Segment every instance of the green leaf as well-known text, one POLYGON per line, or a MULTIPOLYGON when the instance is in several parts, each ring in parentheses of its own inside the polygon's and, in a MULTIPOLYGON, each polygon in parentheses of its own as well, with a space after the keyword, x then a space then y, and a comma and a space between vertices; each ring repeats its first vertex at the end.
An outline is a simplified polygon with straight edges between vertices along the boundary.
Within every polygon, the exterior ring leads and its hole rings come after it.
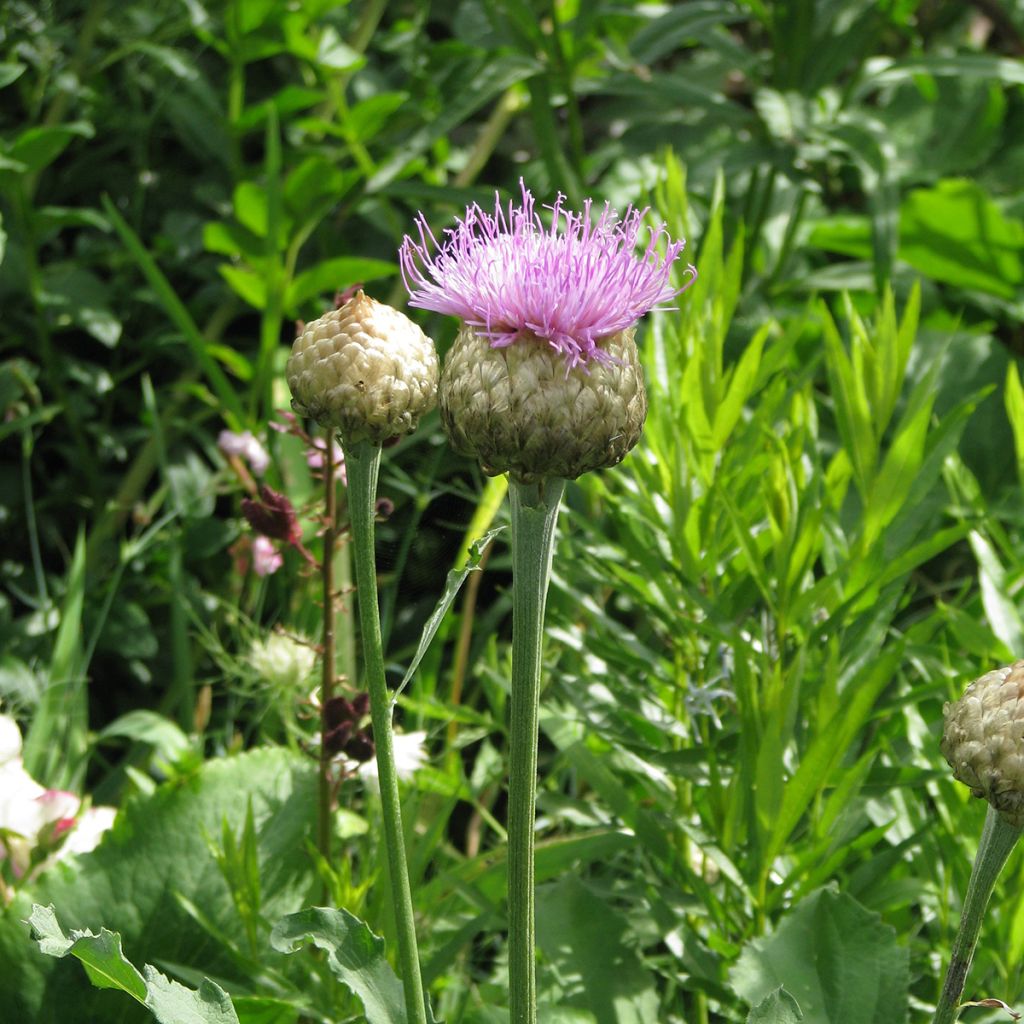
POLYGON ((540 888, 537 894, 537 943, 557 977, 560 998, 553 1001, 591 1011, 598 1024, 659 1024, 659 1001, 654 976, 644 967, 635 949, 626 941, 631 928, 626 918, 577 878, 571 876, 540 888))
POLYGON ((266 190, 254 182, 247 181, 241 183, 235 188, 233 202, 235 216, 240 224, 259 238, 265 238, 268 230, 268 203, 266 190))
POLYGON ((257 310, 262 310, 266 307, 267 299, 267 282, 264 276, 248 268, 229 264, 221 264, 218 268, 221 275, 233 291, 246 302, 257 310))
POLYGON ((207 340, 146 247, 120 214, 108 195, 103 195, 103 208, 126 247, 136 261, 171 321, 177 326, 190 348, 223 408, 225 418, 233 429, 241 429, 244 418, 239 398, 220 368, 207 351, 207 340))
POLYGON ((146 1005, 161 1024, 240 1024, 230 998, 224 990, 214 982, 204 978, 197 991, 189 989, 177 982, 166 977, 150 965, 145 965, 144 974, 147 990, 146 1005))
POLYGON ((81 961, 92 984, 98 988, 125 992, 150 1009, 160 1024, 239 1024, 230 997, 217 985, 204 977, 197 992, 166 977, 150 965, 145 966, 142 975, 124 956, 121 945, 121 936, 104 928, 98 935, 86 930, 72 930, 70 936, 65 935, 58 922, 52 905, 45 907, 34 905, 29 921, 42 953, 58 958, 71 954, 81 961))
POLYGON ((17 63, 0 62, 0 88, 6 87, 14 82, 23 74, 27 67, 25 64, 17 63))
POLYGON ((895 930, 848 895, 822 889, 807 897, 785 916, 772 936, 753 940, 745 947, 730 977, 735 990, 748 1002, 757 1007, 781 986, 796 1000, 805 1018, 818 1024, 902 1024, 907 1020, 909 965, 908 951, 897 943, 895 930))
POLYGON ((11 159, 25 166, 28 173, 37 173, 52 163, 74 138, 91 138, 94 134, 94 128, 86 122, 75 122, 56 126, 37 126, 26 129, 9 148, 6 155, 11 159))
POLYGON ((899 257, 932 278, 964 288, 975 288, 1006 299, 1018 298, 1024 278, 1024 222, 1004 216, 983 188, 970 181, 950 179, 938 183, 933 189, 916 189, 905 199, 901 212, 899 257))
POLYGON ((976 531, 971 531, 968 538, 978 564, 981 595, 986 617, 993 633, 1003 644, 1010 659, 1018 657, 1024 649, 1024 626, 1014 601, 1009 592, 1006 572, 996 552, 985 538, 976 531))
POLYGON ((192 746, 187 736, 175 722, 155 712, 139 709, 122 715, 104 728, 97 736, 101 740, 116 737, 123 737, 151 745, 158 754, 169 762, 174 760, 192 746))
POLYGON ((1010 421, 1013 434, 1018 476, 1020 483, 1024 486, 1024 393, 1016 363, 1011 361, 1008 366, 1004 395, 1005 408, 1010 421))
POLYGON ((70 954, 81 961, 92 983, 99 988, 114 989, 125 992, 141 1002, 146 1002, 147 986, 143 978, 122 952, 120 936, 103 928, 98 935, 86 930, 72 930, 70 936, 65 934, 58 923, 54 907, 34 905, 28 922, 43 953, 60 959, 70 954))
POLYGON ((285 308, 296 312, 302 304, 311 299, 324 294, 332 295, 354 284, 392 276, 398 272, 397 264, 387 261, 369 258, 349 257, 339 257, 326 260, 309 269, 298 274, 291 283, 285 296, 285 308))
POLYGON ((767 996, 752 1009, 747 1019, 747 1024, 797 1024, 804 1019, 797 1002, 784 988, 779 987, 767 996))
POLYGON ((121 809, 117 823, 95 851, 76 857, 75 871, 51 870, 17 892, 10 907, 0 909, 0 988, 4 1018, 45 1023, 58 1020, 44 1012, 43 1006, 75 1006, 78 1020, 105 1020, 103 994, 94 992, 80 972, 57 970, 26 943, 23 921, 33 903, 54 904, 66 920, 91 923, 118 932, 137 963, 154 962, 197 968, 201 974, 249 983, 229 950, 184 908, 177 895, 200 907, 213 928, 237 941, 242 938, 238 913, 229 888, 209 848, 206 836, 219 835, 225 822, 236 835, 242 833, 251 797, 260 871, 261 914, 272 921, 303 906, 314 876, 306 849, 315 822, 316 772, 306 759, 277 747, 209 761, 200 769, 159 787, 152 795, 134 798, 121 809))
POLYGON ((444 592, 423 628, 417 649, 407 670, 395 692, 393 700, 402 692, 414 675, 438 629, 470 572, 477 570, 484 553, 491 542, 506 527, 500 526, 490 530, 471 544, 465 565, 460 569, 450 570, 447 576, 444 592))
POLYGON ((270 939, 273 948, 282 953, 293 953, 307 941, 326 952, 328 965, 337 978, 353 992, 362 1003, 368 1024, 404 1024, 407 1020, 402 985, 384 956, 384 940, 373 934, 365 923, 345 910, 313 907, 284 917, 273 928, 270 939))
POLYGON ((70 263, 51 263, 42 270, 39 300, 51 313, 59 327, 71 324, 82 328, 108 348, 116 346, 121 337, 122 324, 110 309, 111 302, 106 284, 90 271, 70 263))

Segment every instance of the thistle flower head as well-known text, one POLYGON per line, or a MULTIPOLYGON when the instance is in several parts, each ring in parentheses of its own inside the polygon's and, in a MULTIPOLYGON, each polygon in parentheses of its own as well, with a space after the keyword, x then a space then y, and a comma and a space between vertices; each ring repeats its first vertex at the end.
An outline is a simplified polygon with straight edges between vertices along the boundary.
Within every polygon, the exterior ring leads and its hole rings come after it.
POLYGON ((545 227, 530 192, 521 179, 522 203, 503 206, 497 195, 493 215, 474 203, 439 244, 421 213, 417 220, 419 242, 406 235, 400 250, 400 265, 412 306, 459 317, 496 347, 508 346, 522 338, 541 338, 565 357, 570 368, 594 359, 606 362, 610 358, 600 340, 630 328, 647 312, 670 301, 696 279, 696 270, 690 265, 688 283, 678 290, 669 283, 670 270, 686 242, 671 240, 664 225, 649 230, 643 256, 636 254, 647 210, 629 208, 621 220, 607 203, 599 214, 587 199, 580 214, 564 208, 561 193, 551 208, 551 226, 545 227))
POLYGON ((940 749, 957 779, 969 786, 974 796, 986 799, 1011 825, 1024 828, 1024 660, 987 673, 970 684, 961 699, 944 706, 944 731, 940 749))

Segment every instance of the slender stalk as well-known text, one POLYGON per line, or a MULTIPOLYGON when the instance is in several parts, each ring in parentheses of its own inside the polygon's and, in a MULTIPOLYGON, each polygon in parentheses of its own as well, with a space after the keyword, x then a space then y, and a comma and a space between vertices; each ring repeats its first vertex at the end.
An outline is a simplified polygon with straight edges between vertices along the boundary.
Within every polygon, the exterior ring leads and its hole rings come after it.
POLYGON ((374 541, 375 504, 381 447, 366 441, 351 444, 343 439, 348 481, 348 492, 357 593, 364 659, 364 678, 370 697, 372 724, 378 771, 386 847, 408 1024, 427 1024, 428 1019, 419 964, 412 899, 403 836, 400 800, 392 737, 392 706, 385 678, 378 603, 374 541))
POLYGON ((544 616, 559 504, 566 482, 561 478, 551 478, 535 484, 510 483, 512 518, 513 581, 513 619, 508 814, 509 991, 511 1024, 536 1024, 534 829, 536 797, 539 700, 544 616))
POLYGON ((1010 853, 1020 837, 1022 830, 1006 821, 991 805, 988 810, 982 835, 970 878, 960 922, 933 1024, 951 1024, 956 1020, 968 973, 978 938, 983 917, 997 878, 1010 853))
POLYGON ((324 461, 325 503, 325 524, 321 566, 323 591, 322 674, 320 699, 321 713, 321 736, 318 783, 318 825, 317 842, 319 853, 327 864, 331 863, 331 815, 332 793, 331 756, 327 743, 328 721, 328 705, 333 696, 336 672, 334 594, 334 555, 337 527, 336 489, 334 460, 331 454, 333 437, 332 430, 325 430, 326 454, 324 461))

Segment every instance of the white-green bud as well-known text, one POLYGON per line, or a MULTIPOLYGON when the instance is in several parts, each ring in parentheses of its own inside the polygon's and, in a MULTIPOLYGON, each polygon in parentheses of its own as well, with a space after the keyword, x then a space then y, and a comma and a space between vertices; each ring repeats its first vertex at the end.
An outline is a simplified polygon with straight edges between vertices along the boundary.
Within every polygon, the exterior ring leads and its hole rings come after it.
POLYGON ((969 684, 961 700, 944 705, 944 731, 940 748, 957 779, 969 786, 974 796, 986 799, 1009 823, 1019 828, 1024 826, 1024 660, 987 673, 969 684))
POLYGON ((295 340, 286 372, 296 411, 340 432, 346 443, 368 440, 377 443, 414 430, 420 418, 436 404, 438 361, 433 342, 404 314, 359 292, 343 306, 306 325, 295 340))

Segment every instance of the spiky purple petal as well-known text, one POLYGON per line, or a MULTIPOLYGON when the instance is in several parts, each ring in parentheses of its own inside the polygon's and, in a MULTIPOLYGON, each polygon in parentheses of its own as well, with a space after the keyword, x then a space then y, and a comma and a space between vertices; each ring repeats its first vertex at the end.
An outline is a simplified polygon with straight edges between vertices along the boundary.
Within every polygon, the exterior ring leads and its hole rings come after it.
POLYGON ((688 265, 689 279, 681 289, 669 284, 670 269, 684 248, 685 241, 672 241, 664 224, 651 229, 643 255, 636 253, 646 211, 630 207, 621 220, 607 202, 599 216, 593 217, 591 200, 586 200, 581 214, 563 208, 564 196, 559 194, 553 206, 550 226, 546 228, 535 209, 533 197, 521 179, 522 202, 503 207, 497 194, 493 215, 474 203, 438 243, 422 213, 416 219, 418 242, 406 234, 399 253, 402 275, 412 306, 456 316, 488 337, 493 347, 507 346, 526 333, 545 339, 573 365, 606 357, 599 340, 633 326, 645 313, 672 300, 695 280, 696 269, 688 265))

